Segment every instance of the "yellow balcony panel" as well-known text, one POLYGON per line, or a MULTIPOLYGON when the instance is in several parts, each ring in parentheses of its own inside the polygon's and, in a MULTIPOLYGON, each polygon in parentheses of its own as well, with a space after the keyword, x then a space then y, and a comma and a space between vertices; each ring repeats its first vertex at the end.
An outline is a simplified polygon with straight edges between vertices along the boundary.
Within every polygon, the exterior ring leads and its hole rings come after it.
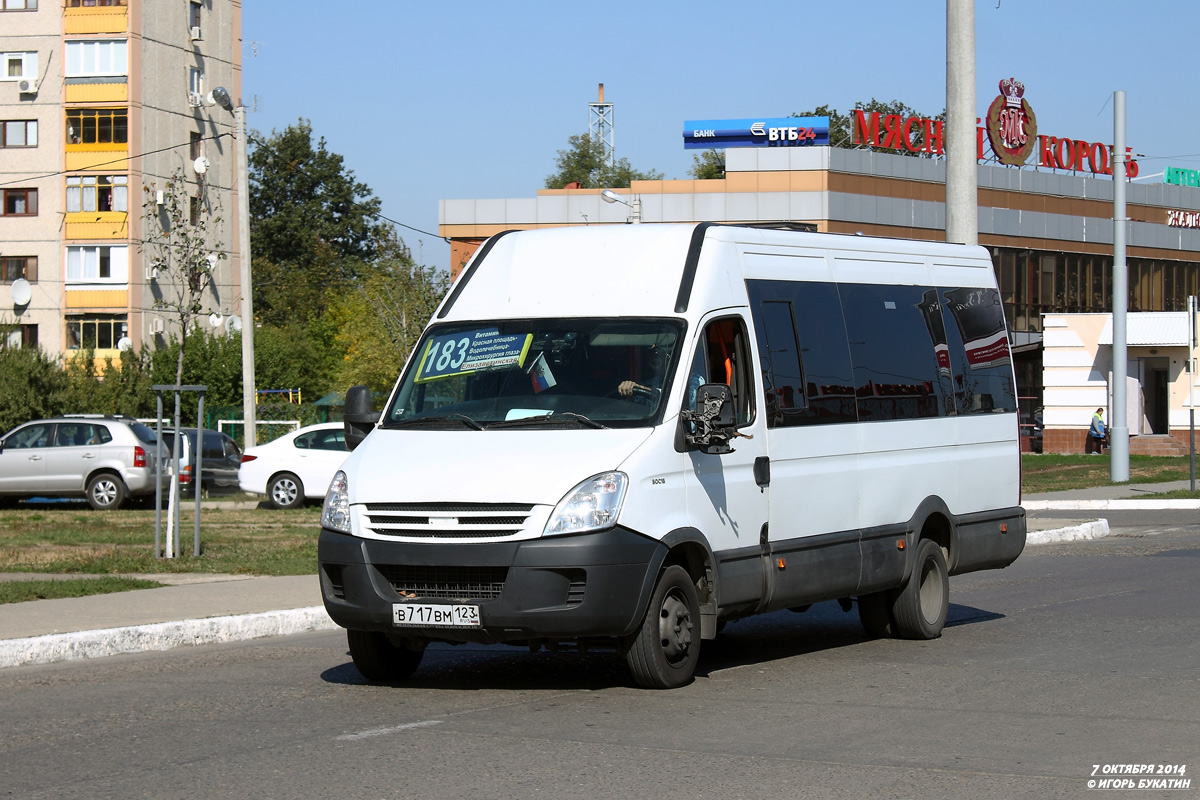
POLYGON ((67 150, 65 154, 65 167, 67 171, 105 170, 115 172, 125 171, 129 169, 128 148, 124 143, 117 145, 104 145, 107 149, 103 150, 87 149, 89 150, 75 149, 86 147, 91 148, 100 147, 96 145, 67 145, 67 150))
MULTIPOLYGON (((121 351, 116 348, 99 348, 90 351, 93 358, 93 366, 94 374, 101 375, 110 361, 116 369, 121 369, 121 351)), ((79 360, 83 354, 89 351, 81 349, 65 350, 63 356, 65 360, 70 361, 79 360)))
POLYGON ((69 240, 104 239, 127 239, 129 234, 128 212, 74 212, 65 214, 65 238, 69 240))
POLYGON ((123 103, 128 101, 128 83, 124 82, 106 83, 66 84, 64 96, 67 103, 123 103))
POLYGON ((125 310, 128 306, 128 289, 108 290, 73 290, 68 286, 65 295, 65 308, 112 309, 125 310))
POLYGON ((64 31, 65 35, 84 34, 123 33, 128 32, 128 20, 127 7, 119 6, 110 6, 96 7, 70 7, 63 9, 64 31))

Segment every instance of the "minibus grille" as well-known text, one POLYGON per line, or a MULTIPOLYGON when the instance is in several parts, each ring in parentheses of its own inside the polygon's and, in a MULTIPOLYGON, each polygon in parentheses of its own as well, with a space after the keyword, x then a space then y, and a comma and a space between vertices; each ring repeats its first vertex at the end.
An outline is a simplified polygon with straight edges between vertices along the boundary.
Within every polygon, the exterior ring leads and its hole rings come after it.
POLYGON ((424 598, 467 600, 489 600, 499 597, 503 589, 508 567, 459 567, 396 565, 376 564, 375 567, 399 594, 424 598))
POLYGON ((533 510, 534 505, 512 504, 416 503, 380 503, 366 505, 363 515, 363 526, 375 535, 411 538, 444 538, 465 539, 500 538, 515 536, 522 532, 533 510))

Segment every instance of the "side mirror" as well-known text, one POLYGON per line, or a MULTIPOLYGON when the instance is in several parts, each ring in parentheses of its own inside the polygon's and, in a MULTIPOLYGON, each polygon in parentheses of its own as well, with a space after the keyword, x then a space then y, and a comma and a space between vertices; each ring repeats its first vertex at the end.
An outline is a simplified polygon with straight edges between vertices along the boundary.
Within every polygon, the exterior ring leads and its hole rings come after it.
POLYGON ((696 410, 684 410, 680 416, 683 425, 687 426, 685 437, 688 443, 708 454, 719 454, 732 452, 729 442, 736 434, 736 424, 730 387, 724 384, 711 383, 700 386, 696 394, 696 410))
POLYGON ((373 428, 379 417, 379 413, 371 410, 371 400, 370 389, 364 385, 357 385, 352 387, 347 391, 344 412, 344 428, 346 444, 349 450, 353 450, 363 441, 373 428))

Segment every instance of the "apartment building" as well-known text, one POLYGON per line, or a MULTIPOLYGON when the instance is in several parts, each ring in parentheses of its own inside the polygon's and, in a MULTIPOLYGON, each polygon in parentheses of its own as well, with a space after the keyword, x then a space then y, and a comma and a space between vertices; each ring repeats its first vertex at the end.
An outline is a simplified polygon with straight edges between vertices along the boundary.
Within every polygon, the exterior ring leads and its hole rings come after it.
POLYGON ((7 346, 36 346, 68 358, 89 349, 99 358, 118 356, 120 347, 161 346, 177 329, 161 301, 173 297, 176 288, 148 266, 151 255, 139 247, 154 225, 164 225, 155 190, 176 174, 186 180, 190 221, 212 214, 205 246, 214 254, 215 281, 203 301, 204 310, 227 322, 239 305, 236 176, 233 114, 210 100, 212 88, 224 87, 236 105, 241 102, 241 2, 231 0, 0 0, 0 321, 7 346))

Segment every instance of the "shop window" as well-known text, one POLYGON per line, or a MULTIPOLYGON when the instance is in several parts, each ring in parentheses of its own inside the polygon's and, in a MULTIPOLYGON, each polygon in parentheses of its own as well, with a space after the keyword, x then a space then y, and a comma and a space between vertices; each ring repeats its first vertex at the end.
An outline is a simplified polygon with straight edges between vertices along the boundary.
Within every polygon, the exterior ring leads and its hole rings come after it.
POLYGON ((116 347, 121 338, 127 335, 128 324, 125 315, 95 315, 83 317, 71 317, 67 319, 67 349, 73 350, 82 349, 111 349, 116 347))
POLYGON ((19 279, 23 279, 31 283, 37 283, 37 258, 33 256, 0 257, 0 283, 9 284, 19 279))
POLYGON ((38 190, 25 188, 1 189, 3 205, 0 209, 0 214, 7 216, 36 216, 38 212, 38 190))
POLYGON ((105 108, 103 109, 69 109, 66 114, 66 144, 71 145, 126 144, 128 140, 128 111, 124 108, 105 108))
POLYGON ((128 211, 128 176, 108 176, 71 176, 66 179, 66 209, 68 213, 87 212, 128 211))
POLYGON ((93 77, 124 76, 128 75, 128 51, 127 40, 86 40, 68 41, 65 45, 65 77, 93 77))
POLYGON ((94 283, 125 283, 128 279, 128 246, 100 246, 72 246, 66 248, 66 276, 67 284, 94 283))
POLYGON ((38 125, 36 120, 0 120, 0 148, 14 148, 37 147, 37 137, 38 125))

